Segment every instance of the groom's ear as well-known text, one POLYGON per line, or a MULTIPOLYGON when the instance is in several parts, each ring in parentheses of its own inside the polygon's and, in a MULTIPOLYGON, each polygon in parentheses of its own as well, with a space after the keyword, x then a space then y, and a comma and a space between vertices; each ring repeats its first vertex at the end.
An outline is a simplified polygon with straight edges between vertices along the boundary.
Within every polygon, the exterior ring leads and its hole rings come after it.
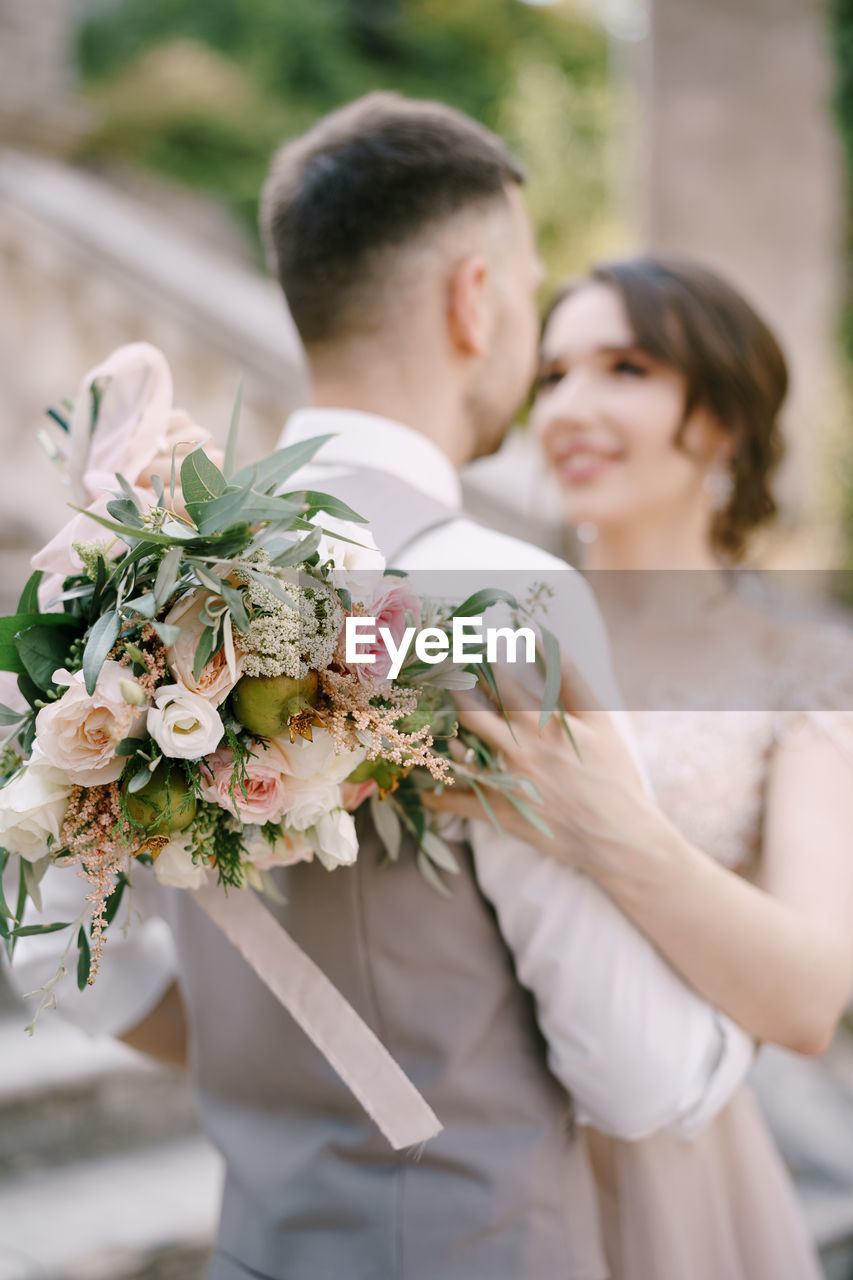
POLYGON ((487 351, 492 332, 491 267, 484 255, 474 254, 464 258, 455 266, 448 282, 447 299, 447 316, 451 339, 460 354, 472 356, 483 356, 487 351))

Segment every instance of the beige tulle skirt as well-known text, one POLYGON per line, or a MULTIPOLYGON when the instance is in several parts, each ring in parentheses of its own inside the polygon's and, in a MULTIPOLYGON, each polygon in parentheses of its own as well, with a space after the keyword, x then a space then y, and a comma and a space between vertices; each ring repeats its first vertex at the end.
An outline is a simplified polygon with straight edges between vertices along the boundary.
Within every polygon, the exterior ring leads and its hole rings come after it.
POLYGON ((637 1142, 623 1142, 587 1129, 586 1135, 599 1192, 605 1249, 613 1280, 820 1280, 823 1274, 805 1225, 790 1179, 751 1094, 745 1087, 697 1138, 687 1141, 661 1135, 637 1142))

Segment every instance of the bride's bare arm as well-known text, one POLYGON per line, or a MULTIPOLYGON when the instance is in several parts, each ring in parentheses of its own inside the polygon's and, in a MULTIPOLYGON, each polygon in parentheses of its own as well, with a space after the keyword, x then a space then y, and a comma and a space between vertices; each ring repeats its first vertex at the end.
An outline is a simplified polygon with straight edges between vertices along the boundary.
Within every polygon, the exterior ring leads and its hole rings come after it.
MULTIPOLYGON (((853 976, 853 760, 822 730, 805 725, 780 744, 772 762, 767 793, 761 883, 758 887, 722 866, 685 839, 649 797, 610 715, 597 709, 570 717, 577 752, 554 721, 540 734, 533 713, 513 712, 514 737, 499 717, 469 697, 460 698, 460 719, 502 751, 510 771, 530 777, 539 789, 551 837, 535 831, 507 802, 496 803, 503 826, 549 855, 570 863, 594 878, 699 993, 755 1037, 807 1054, 819 1054, 828 1044, 845 1007, 853 976)), ((435 800, 435 807, 469 817, 484 817, 477 798, 455 787, 435 800)), ((568 667, 563 687, 567 706, 575 705, 576 676, 568 667)))

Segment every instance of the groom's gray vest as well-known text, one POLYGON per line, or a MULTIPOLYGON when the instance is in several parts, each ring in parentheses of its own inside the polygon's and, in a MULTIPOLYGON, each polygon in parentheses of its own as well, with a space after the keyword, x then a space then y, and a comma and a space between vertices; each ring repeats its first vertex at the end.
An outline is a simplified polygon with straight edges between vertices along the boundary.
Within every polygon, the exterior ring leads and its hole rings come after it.
MULTIPOLYGON (((367 822, 359 820, 360 850, 357 865, 328 873, 316 861, 279 872, 286 905, 267 904, 297 943, 313 958, 381 1039, 442 1121, 445 1130, 419 1154, 394 1153, 331 1068, 230 943, 186 892, 168 891, 166 908, 180 953, 182 986, 191 1024, 191 1048, 204 1126, 228 1161, 222 1216, 211 1280, 598 1280, 607 1274, 599 1251, 596 1209, 582 1143, 571 1136, 566 1095, 549 1073, 530 998, 520 986, 491 908, 478 891, 468 845, 454 846, 463 873, 453 879, 451 899, 441 898, 425 883, 405 845, 397 864, 380 867, 380 847, 367 822)), ((368 518, 388 562, 418 535, 458 515, 384 473, 363 471, 330 483, 336 494, 368 518)))

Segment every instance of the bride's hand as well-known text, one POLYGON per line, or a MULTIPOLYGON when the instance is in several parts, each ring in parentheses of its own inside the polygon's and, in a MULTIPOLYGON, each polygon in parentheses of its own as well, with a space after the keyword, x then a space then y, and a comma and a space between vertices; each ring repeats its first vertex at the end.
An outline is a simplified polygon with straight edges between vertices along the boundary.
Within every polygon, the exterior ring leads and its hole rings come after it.
MULTIPOLYGON (((474 693, 455 694, 460 724, 487 743, 509 774, 530 779, 540 796, 535 805, 526 792, 518 792, 518 798, 533 806, 551 833, 540 832, 499 790, 483 787, 490 807, 504 829, 551 856, 567 862, 600 878, 612 868, 614 849, 652 837, 662 819, 647 790, 613 715, 598 706, 574 666, 563 658, 561 694, 566 726, 555 713, 539 732, 539 711, 530 709, 531 695, 502 671, 498 681, 510 725, 495 708, 486 706, 474 693)), ((489 820, 476 792, 465 787, 464 773, 452 788, 423 794, 424 805, 434 810, 476 820, 489 820)))

